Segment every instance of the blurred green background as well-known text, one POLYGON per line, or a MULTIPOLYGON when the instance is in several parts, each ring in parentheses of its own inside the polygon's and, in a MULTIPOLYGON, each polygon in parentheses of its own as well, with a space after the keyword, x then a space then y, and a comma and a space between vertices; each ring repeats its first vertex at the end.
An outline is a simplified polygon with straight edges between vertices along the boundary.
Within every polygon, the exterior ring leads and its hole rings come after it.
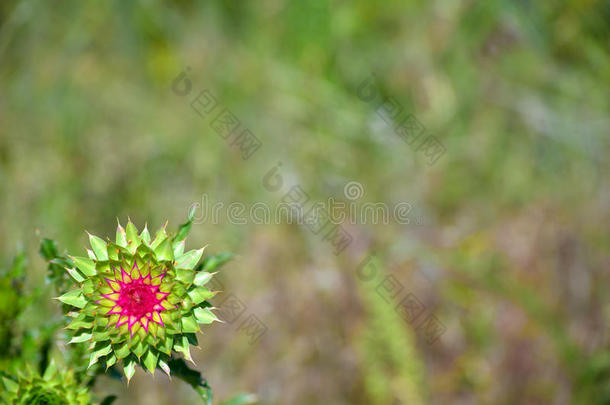
MULTIPOLYGON (((46 263, 36 254, 41 237, 50 237, 75 254, 85 254, 86 230, 101 236, 113 236, 117 218, 155 229, 168 220, 172 230, 185 220, 189 207, 207 195, 210 201, 276 204, 292 185, 300 185, 315 202, 332 197, 348 203, 343 187, 352 180, 361 184, 365 193, 356 203, 411 204, 410 224, 343 224, 354 241, 337 256, 329 243, 300 224, 210 223, 194 224, 189 241, 191 249, 209 243, 209 252, 234 251, 239 256, 218 274, 227 294, 232 292, 248 308, 240 320, 207 329, 195 360, 220 400, 239 392, 256 393, 261 404, 610 404, 610 192, 608 155, 610 143, 610 3, 606 1, 367 1, 286 1, 75 1, 7 0, 0 3, 0 240, 5 265, 21 247, 28 258, 26 291, 42 290, 21 320, 26 329, 60 314, 44 284, 46 263), (433 166, 377 115, 376 106, 357 97, 360 84, 374 73, 379 94, 392 98, 442 142, 447 151, 433 166), (262 141, 262 147, 246 161, 236 146, 219 136, 189 105, 201 90, 207 89, 262 141), (431 345, 416 324, 403 320, 379 284, 390 274, 404 287, 397 301, 410 293, 444 325, 444 333, 431 345), (239 323, 253 313, 268 329, 254 345, 239 323), (262 178, 279 162, 284 189, 271 193, 262 178), (187 68, 193 91, 184 97, 172 91, 172 81, 187 68), (377 274, 367 282, 357 275, 364 259, 374 252, 377 274)), ((195 404, 198 398, 185 383, 138 372, 129 387, 110 379, 99 380, 95 392, 119 394, 116 404, 195 404)), ((0 297, 3 306, 13 298, 0 297)))

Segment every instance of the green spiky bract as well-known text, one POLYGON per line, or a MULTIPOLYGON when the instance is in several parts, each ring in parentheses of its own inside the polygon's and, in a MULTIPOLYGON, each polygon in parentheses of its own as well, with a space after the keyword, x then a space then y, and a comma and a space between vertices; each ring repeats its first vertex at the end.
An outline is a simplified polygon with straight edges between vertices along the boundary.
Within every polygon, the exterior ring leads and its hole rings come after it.
POLYGON ((69 265, 64 268, 76 282, 76 287, 57 298, 71 309, 68 313, 70 321, 67 327, 71 336, 71 343, 87 343, 90 351, 89 366, 99 363, 107 368, 121 362, 126 378, 130 380, 138 364, 153 373, 158 366, 169 375, 171 371, 172 354, 178 352, 191 362, 190 345, 198 345, 196 334, 200 329, 200 324, 209 324, 218 320, 208 300, 216 294, 205 286, 214 274, 209 272, 214 266, 197 266, 203 254, 203 248, 184 252, 185 239, 192 223, 192 212, 188 222, 180 227, 176 235, 167 235, 165 225, 152 238, 146 226, 140 233, 130 220, 124 229, 119 223, 115 241, 105 241, 95 235, 89 235, 91 247, 87 257, 70 257, 69 265))
POLYGON ((71 370, 59 370, 56 366, 54 362, 51 362, 42 377, 29 369, 17 376, 10 376, 2 374, 0 388, 2 392, 0 399, 0 404, 5 405, 91 405, 91 399, 88 390, 77 383, 74 374, 71 370))

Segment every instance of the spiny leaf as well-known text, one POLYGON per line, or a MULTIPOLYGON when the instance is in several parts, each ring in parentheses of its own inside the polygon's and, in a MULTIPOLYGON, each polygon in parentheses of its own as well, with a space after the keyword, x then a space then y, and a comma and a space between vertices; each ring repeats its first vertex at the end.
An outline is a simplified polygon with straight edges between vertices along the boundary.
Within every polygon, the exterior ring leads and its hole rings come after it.
POLYGON ((158 354, 155 349, 150 349, 146 354, 143 359, 143 362, 147 369, 154 375, 154 372, 156 368, 159 355, 158 354))
POLYGON ((215 321, 222 322, 222 321, 218 319, 216 315, 211 311, 211 308, 195 308, 194 313, 195 318, 197 319, 198 323, 209 324, 215 321))
POLYGON ((90 367, 97 362, 99 358, 107 355, 112 351, 112 347, 110 343, 107 343, 92 352, 90 356, 90 360, 88 368, 89 367, 90 367))
POLYGON ((129 220, 127 226, 126 225, 127 246, 129 251, 133 254, 136 250, 140 243, 140 241, 139 237, 137 233, 137 229, 133 223, 129 220))
POLYGON ((107 245, 102 239, 94 235, 89 234, 89 240, 92 248, 98 261, 107 261, 108 259, 107 245))
POLYGON ((135 358, 131 357, 129 358, 124 360, 123 363, 123 367, 125 375, 129 383, 135 372, 135 368, 137 361, 135 358))
POLYGON ((197 264, 201 258, 202 255, 205 248, 200 248, 202 249, 192 250, 176 258, 176 263, 174 267, 184 269, 193 269, 197 264))
POLYGON ((97 272, 96 273, 95 262, 91 259, 82 257, 78 257, 70 256, 70 257, 74 262, 78 269, 84 274, 90 277, 94 276, 97 272))
POLYGON ((73 268, 67 268, 65 269, 73 279, 79 283, 85 280, 85 278, 77 269, 73 268))
POLYGON ((71 343, 81 343, 89 340, 92 338, 92 334, 90 333, 81 333, 83 334, 74 337, 68 342, 71 343))
POLYGON ((185 247, 185 241, 183 240, 173 244, 173 249, 174 257, 178 257, 182 255, 185 247))
POLYGON ((189 284, 193 282, 195 274, 194 271, 186 269, 176 269, 176 279, 185 283, 189 284))
POLYGON ((151 248, 155 249, 162 242, 167 238, 166 228, 167 224, 167 221, 156 233, 155 238, 151 244, 151 248))
POLYGON ((120 359, 127 357, 127 356, 130 352, 128 343, 125 343, 120 346, 115 346, 114 351, 115 355, 120 359))
POLYGON ((162 261, 174 261, 173 250, 171 244, 170 238, 165 238, 154 250, 157 260, 162 261))
POLYGON ((187 222, 181 225, 180 226, 176 235, 172 241, 177 242, 185 239, 189 232, 191 228, 193 221, 194 215, 196 210, 196 206, 193 206, 189 212, 187 222))
POLYGON ((82 294, 81 290, 77 289, 78 290, 73 290, 68 292, 62 296, 58 297, 58 300, 66 304, 71 305, 78 308, 84 308, 87 303, 86 298, 82 294))
POLYGON ((190 352, 190 345, 187 337, 183 336, 179 337, 174 343, 174 350, 183 353, 186 359, 192 362, 193 361, 190 352))
POLYGON ((125 229, 118 223, 117 229, 116 232, 116 245, 126 248, 127 246, 127 238, 125 229))
POLYGON ((193 283, 198 286, 202 286, 206 284, 216 273, 211 273, 204 271, 200 271, 196 273, 193 283))
POLYGON ((147 245, 150 244, 151 239, 150 234, 147 228, 147 226, 146 224, 143 230, 140 235, 141 240, 145 242, 147 245))
POLYGON ((211 291, 204 287, 198 287, 188 292, 189 297, 190 297, 195 305, 199 304, 204 301, 213 297, 216 293, 211 291))
POLYGON ((200 329, 197 321, 194 316, 184 316, 181 318, 181 322, 182 332, 185 333, 195 333, 199 331, 200 331, 200 329))

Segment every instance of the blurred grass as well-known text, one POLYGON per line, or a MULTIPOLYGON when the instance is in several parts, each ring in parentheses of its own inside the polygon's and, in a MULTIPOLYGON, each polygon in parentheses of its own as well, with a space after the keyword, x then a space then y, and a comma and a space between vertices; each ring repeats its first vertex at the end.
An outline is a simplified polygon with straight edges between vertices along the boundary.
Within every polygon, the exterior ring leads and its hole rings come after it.
MULTIPOLYGON (((301 184, 316 202, 333 197, 344 201, 343 186, 351 180, 364 184, 363 202, 409 202, 425 225, 350 225, 356 243, 337 258, 323 241, 297 225, 201 224, 193 228, 192 246, 209 243, 211 252, 234 251, 242 254, 221 276, 222 283, 268 325, 269 332, 253 347, 235 324, 209 329, 196 360, 221 400, 241 391, 257 393, 262 403, 298 403, 369 404, 405 403, 405 395, 422 396, 427 403, 486 404, 608 404, 609 245, 609 163, 610 6, 604 1, 470 1, 304 2, 273 0, 255 4, 213 1, 92 2, 3 1, 0 6, 0 193, 0 245, 8 261, 20 242, 27 247, 30 291, 43 285, 45 264, 35 255, 40 236, 52 237, 72 252, 83 252, 87 231, 112 236, 117 217, 155 226, 182 223, 190 205, 206 193, 217 201, 276 202, 281 196, 262 188, 261 177, 280 160, 285 181, 301 184), (369 290, 359 290, 353 280, 356 261, 374 247, 399 279, 411 279, 413 266, 425 282, 417 285, 417 296, 437 307, 448 332, 433 346, 421 344, 369 290), (194 92, 207 88, 264 142, 260 151, 246 162, 189 107, 190 99, 177 97, 170 89, 173 78, 189 65, 194 92), (382 93, 395 99, 444 143, 448 153, 431 168, 356 95, 357 86, 374 71, 382 93), (423 365, 424 384, 408 370, 418 363, 409 357, 415 350, 423 365)), ((180 384, 138 373, 129 389, 110 381, 96 389, 123 395, 117 403, 193 403, 195 396, 180 384)), ((43 294, 24 322, 30 326, 58 311, 43 294)))

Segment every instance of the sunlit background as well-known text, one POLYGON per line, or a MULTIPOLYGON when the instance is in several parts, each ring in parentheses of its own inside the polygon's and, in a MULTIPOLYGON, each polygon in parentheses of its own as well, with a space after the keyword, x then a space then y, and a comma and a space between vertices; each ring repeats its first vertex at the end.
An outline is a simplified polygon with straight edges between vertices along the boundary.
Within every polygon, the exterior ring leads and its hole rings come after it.
MULTIPOLYGON (((235 299, 243 310, 234 321, 206 328, 194 358, 220 401, 242 391, 256 394, 260 404, 610 404, 610 222, 609 143, 610 119, 610 4, 605 1, 326 1, 76 1, 7 0, 0 3, 0 246, 5 265, 22 248, 29 258, 27 291, 41 290, 23 318, 24 329, 61 315, 50 290, 44 287, 46 264, 37 252, 41 237, 51 237, 70 252, 84 255, 88 232, 113 237, 118 219, 155 229, 166 221, 175 230, 195 205, 197 219, 188 242, 192 249, 208 243, 208 253, 232 251, 238 255, 218 275, 224 291, 216 300, 235 299), (233 204, 274 206, 295 193, 308 196, 307 206, 332 199, 361 213, 367 204, 410 207, 402 221, 342 221, 350 242, 341 249, 310 224, 288 221, 204 219, 205 204, 233 204), (232 134, 216 130, 212 120, 225 109, 240 125, 232 134), (425 138, 438 141, 445 152, 432 158, 420 145, 425 138), (260 144, 253 152, 240 136, 245 129, 260 144), (255 334, 247 326, 254 316, 265 332, 255 334), (407 116, 410 124, 406 139, 396 130, 407 116), (350 181, 356 193, 348 195, 350 181)), ((99 379, 93 392, 120 396, 115 404, 198 404, 197 394, 183 382, 138 371, 130 385, 108 378, 99 379)))

